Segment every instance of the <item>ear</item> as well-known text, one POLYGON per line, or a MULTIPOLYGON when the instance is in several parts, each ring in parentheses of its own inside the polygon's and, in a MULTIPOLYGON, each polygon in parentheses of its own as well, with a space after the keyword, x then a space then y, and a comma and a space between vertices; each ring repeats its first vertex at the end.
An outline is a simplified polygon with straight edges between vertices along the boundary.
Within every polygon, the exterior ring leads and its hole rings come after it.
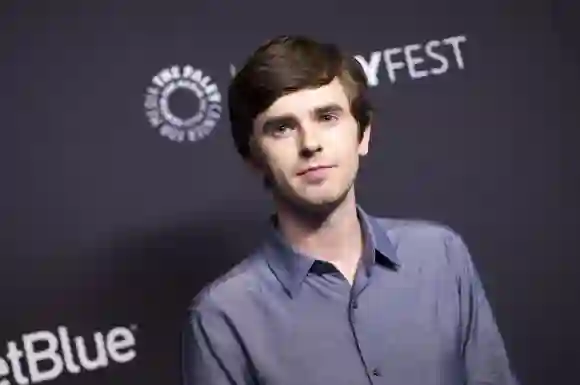
POLYGON ((249 143, 249 150, 248 155, 245 159, 245 162, 252 172, 258 174, 263 174, 263 164, 262 159, 261 152, 255 142, 254 138, 250 138, 249 143))
POLYGON ((262 172, 261 162, 257 159, 255 155, 251 153, 245 158, 245 162, 252 172, 259 174, 263 173, 262 172))
POLYGON ((363 135, 359 143, 358 148, 358 154, 361 156, 365 156, 368 154, 370 141, 371 127, 370 123, 365 129, 363 132, 363 135))

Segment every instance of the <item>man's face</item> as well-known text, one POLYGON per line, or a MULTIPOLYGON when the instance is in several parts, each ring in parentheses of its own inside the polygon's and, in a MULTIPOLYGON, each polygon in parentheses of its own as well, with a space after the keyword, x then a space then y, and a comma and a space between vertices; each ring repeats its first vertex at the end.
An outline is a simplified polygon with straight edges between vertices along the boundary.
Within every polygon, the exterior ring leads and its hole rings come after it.
POLYGON ((365 156, 368 150, 370 127, 366 129, 361 142, 358 136, 358 125, 350 110, 350 103, 343 87, 338 79, 334 79, 330 84, 314 89, 305 89, 280 97, 265 111, 254 119, 254 158, 260 171, 266 173, 273 185, 274 193, 286 200, 310 207, 331 204, 345 196, 351 189, 359 167, 359 156, 365 156))

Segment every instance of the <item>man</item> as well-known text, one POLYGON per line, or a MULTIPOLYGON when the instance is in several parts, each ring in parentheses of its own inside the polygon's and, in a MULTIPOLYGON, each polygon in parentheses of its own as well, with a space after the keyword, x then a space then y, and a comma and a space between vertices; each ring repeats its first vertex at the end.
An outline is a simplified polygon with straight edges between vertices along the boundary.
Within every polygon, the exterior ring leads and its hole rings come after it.
POLYGON ((232 134, 237 150, 246 162, 262 177, 271 192, 276 210, 271 219, 271 230, 262 245, 229 272, 206 287, 193 301, 184 335, 183 367, 186 385, 208 385, 336 385, 391 384, 395 385, 516 384, 492 311, 465 244, 457 234, 443 226, 425 222, 371 217, 356 202, 354 184, 361 158, 369 151, 372 111, 366 92, 366 79, 357 62, 341 53, 336 46, 297 36, 281 36, 266 43, 256 50, 232 81, 228 94, 232 134))

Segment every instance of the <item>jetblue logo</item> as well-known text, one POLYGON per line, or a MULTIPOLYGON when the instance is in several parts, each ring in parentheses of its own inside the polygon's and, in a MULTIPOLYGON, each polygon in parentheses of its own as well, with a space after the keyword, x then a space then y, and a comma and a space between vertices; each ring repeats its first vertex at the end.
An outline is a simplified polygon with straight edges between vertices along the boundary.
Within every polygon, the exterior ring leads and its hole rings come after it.
POLYGON ((64 373, 78 374, 84 371, 91 371, 107 367, 112 362, 121 364, 129 362, 136 357, 135 346, 136 342, 134 332, 137 328, 116 327, 105 333, 101 332, 95 332, 90 339, 80 336, 70 336, 68 329, 60 325, 55 333, 48 331, 38 331, 22 335, 20 341, 7 341, 5 358, 0 356, 0 385, 25 385, 34 384, 55 379, 64 373), (25 373, 25 366, 29 369, 25 373))

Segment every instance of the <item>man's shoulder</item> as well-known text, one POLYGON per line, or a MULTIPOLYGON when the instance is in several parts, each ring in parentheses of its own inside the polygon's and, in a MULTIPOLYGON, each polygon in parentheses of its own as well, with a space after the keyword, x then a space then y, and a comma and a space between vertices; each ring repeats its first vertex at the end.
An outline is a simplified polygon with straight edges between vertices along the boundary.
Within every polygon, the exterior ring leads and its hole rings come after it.
POLYGON ((373 217, 379 230, 385 233, 397 251, 398 256, 403 264, 408 263, 424 265, 429 264, 438 264, 453 265, 462 270, 466 263, 471 262, 467 248, 460 233, 448 225, 440 222, 422 219, 395 218, 385 217, 373 217))
POLYGON ((241 261, 219 276, 208 282, 203 287, 192 300, 190 304, 190 311, 200 312, 213 311, 224 311, 228 309, 243 307, 248 298, 248 294, 259 290, 260 283, 258 278, 263 274, 263 270, 265 266, 258 252, 253 252, 247 256, 241 261))
POLYGON ((431 220, 421 219, 400 218, 382 217, 374 216, 373 218, 379 226, 380 229, 385 232, 394 243, 398 243, 409 239, 414 240, 422 239, 427 241, 446 242, 461 238, 460 234, 451 227, 441 222, 431 220))

